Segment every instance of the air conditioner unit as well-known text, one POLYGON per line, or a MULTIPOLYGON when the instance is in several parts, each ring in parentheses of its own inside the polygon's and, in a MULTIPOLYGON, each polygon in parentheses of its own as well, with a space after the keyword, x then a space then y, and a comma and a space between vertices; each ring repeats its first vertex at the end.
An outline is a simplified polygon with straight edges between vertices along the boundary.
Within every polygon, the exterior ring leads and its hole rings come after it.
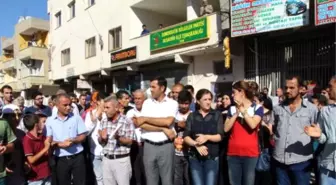
POLYGON ((35 66, 35 60, 29 59, 31 60, 28 60, 26 64, 28 68, 29 67, 35 66))

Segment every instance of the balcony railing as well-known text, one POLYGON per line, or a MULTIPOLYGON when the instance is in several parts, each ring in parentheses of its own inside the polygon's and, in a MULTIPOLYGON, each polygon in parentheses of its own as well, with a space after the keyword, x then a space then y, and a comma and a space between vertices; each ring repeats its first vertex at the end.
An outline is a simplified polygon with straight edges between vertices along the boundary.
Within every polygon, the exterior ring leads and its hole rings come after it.
POLYGON ((47 60, 48 58, 48 49, 45 47, 32 46, 28 46, 23 49, 20 50, 19 55, 19 59, 22 60, 27 60, 31 59, 38 60, 47 60))

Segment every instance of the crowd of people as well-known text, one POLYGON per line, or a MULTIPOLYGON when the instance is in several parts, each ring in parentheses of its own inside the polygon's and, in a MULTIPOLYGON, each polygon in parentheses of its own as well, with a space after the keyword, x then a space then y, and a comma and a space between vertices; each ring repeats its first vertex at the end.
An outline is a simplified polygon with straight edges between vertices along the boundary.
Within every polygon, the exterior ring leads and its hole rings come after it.
POLYGON ((0 185, 109 185, 232 185, 289 185, 293 184, 310 185, 312 174, 315 174, 314 184, 329 185, 336 184, 336 77, 332 77, 327 89, 315 88, 312 96, 307 95, 305 86, 301 78, 297 76, 287 77, 284 89, 277 89, 275 98, 270 96, 267 88, 260 90, 256 82, 243 80, 232 83, 232 92, 214 97, 213 93, 206 89, 200 89, 195 94, 192 85, 175 84, 167 95, 167 80, 163 77, 153 78, 150 83, 151 94, 148 98, 146 92, 140 89, 130 93, 124 90, 109 94, 96 91, 78 96, 60 89, 49 100, 48 105, 43 105, 44 95, 38 91, 32 94, 34 105, 30 107, 24 107, 24 100, 20 97, 13 99, 13 89, 7 85, 2 87, 0 131, 0 185))

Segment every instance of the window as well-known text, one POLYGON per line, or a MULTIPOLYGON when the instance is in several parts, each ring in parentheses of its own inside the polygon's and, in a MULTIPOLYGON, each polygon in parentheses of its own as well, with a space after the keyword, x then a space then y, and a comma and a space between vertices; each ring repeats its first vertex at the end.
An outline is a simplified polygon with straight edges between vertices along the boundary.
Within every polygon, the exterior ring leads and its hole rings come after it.
POLYGON ((109 31, 109 48, 110 52, 112 50, 118 49, 122 47, 122 28, 120 27, 113 29, 109 31))
POLYGON ((73 1, 67 6, 69 7, 69 11, 70 19, 74 18, 76 15, 75 5, 75 1, 73 1))
POLYGON ((93 37, 85 41, 85 50, 86 58, 92 57, 96 55, 96 41, 95 37, 93 37))
POLYGON ((225 68, 224 61, 224 60, 220 61, 214 61, 213 64, 213 70, 215 75, 222 75, 231 74, 232 72, 232 62, 231 60, 231 64, 229 69, 225 68))
POLYGON ((94 5, 95 4, 95 0, 88 0, 88 3, 89 7, 94 5))
POLYGON ((61 62, 62 62, 61 64, 62 66, 67 65, 71 63, 70 56, 70 48, 66 49, 61 52, 61 62))
POLYGON ((60 27, 62 23, 61 16, 61 12, 59 12, 55 14, 56 22, 56 28, 60 27))

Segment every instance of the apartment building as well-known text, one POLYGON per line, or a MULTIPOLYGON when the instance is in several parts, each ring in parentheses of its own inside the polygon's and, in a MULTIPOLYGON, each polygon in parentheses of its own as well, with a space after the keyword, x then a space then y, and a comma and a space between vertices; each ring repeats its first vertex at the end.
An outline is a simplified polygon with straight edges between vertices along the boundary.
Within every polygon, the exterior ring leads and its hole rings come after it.
POLYGON ((6 84, 12 86, 15 92, 19 94, 24 95, 26 99, 30 99, 30 96, 33 91, 38 89, 47 95, 53 93, 57 87, 49 79, 49 55, 48 48, 49 26, 49 21, 31 17, 21 17, 17 24, 15 26, 15 32, 12 38, 1 38, 2 45, 1 46, 2 54, 0 60, 0 87, 6 84))
POLYGON ((230 90, 232 81, 242 78, 244 73, 243 49, 237 44, 232 46, 232 64, 230 69, 224 68, 224 55, 222 43, 223 39, 223 30, 228 28, 228 20, 223 21, 223 13, 219 11, 230 4, 217 0, 209 0, 214 12, 201 16, 200 11, 202 0, 139 0, 117 1, 89 0, 48 0, 48 12, 50 16, 50 31, 52 79, 64 88, 73 90, 94 89, 109 92, 125 89, 131 91, 138 88, 149 89, 149 80, 155 76, 160 75, 167 77, 169 87, 176 83, 190 84, 194 86, 196 90, 203 88, 211 89, 215 92, 230 90), (147 29, 143 30, 145 24, 147 29))

